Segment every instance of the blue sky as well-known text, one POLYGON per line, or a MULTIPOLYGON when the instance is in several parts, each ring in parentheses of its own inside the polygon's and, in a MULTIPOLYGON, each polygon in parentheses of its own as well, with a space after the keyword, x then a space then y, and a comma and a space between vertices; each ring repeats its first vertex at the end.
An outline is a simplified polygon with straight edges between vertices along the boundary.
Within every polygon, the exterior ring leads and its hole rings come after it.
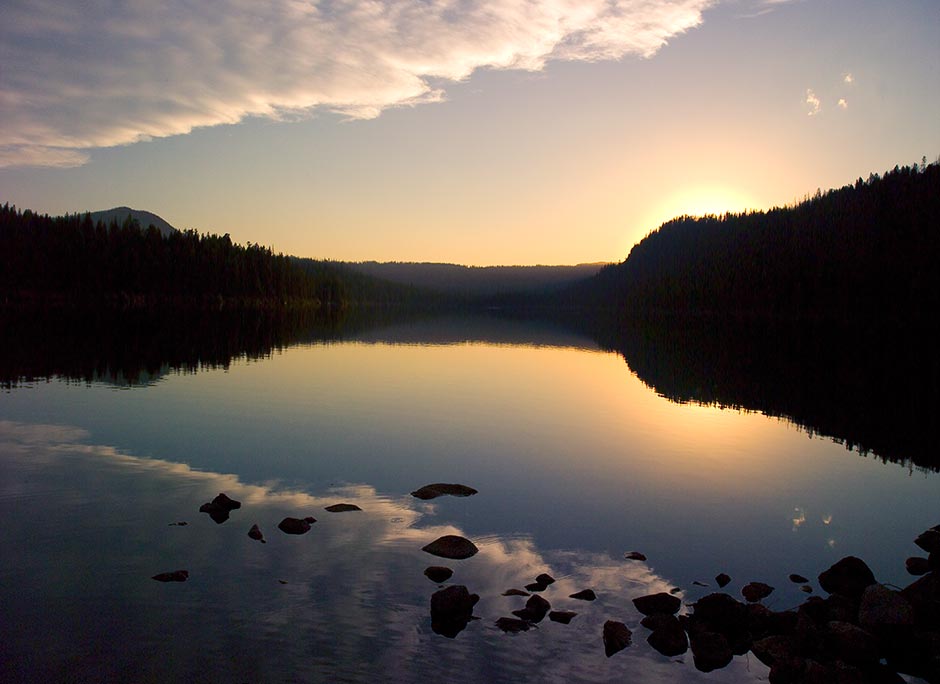
POLYGON ((568 263, 621 260, 636 241, 672 215, 770 207, 926 156, 932 162, 940 153, 940 7, 936 2, 878 2, 830 0, 512 1, 334 2, 219 0, 210 3, 7 0, 0 9, 0 201, 53 214, 129 206, 156 212, 178 227, 221 233, 293 254, 349 260, 409 260, 488 264, 568 263))

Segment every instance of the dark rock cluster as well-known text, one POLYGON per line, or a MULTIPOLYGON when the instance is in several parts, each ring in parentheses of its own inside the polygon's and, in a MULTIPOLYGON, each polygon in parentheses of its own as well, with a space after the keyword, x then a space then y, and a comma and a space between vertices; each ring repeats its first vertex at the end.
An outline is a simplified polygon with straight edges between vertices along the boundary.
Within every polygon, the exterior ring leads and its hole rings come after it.
POLYGON ((218 524, 223 523, 229 519, 231 511, 241 507, 241 503, 230 498, 225 493, 219 493, 213 500, 202 505, 199 510, 201 512, 209 513, 210 518, 218 524))

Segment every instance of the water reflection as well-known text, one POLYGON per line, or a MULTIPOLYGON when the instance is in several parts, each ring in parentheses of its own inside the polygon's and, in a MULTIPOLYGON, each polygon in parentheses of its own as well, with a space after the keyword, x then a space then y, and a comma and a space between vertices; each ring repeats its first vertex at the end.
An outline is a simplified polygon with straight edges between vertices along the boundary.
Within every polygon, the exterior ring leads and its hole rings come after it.
MULTIPOLYGON (((528 535, 475 535, 479 553, 466 560, 445 562, 456 571, 448 584, 464 585, 480 596, 473 621, 452 641, 432 633, 429 598, 438 587, 423 575, 425 567, 441 563, 420 548, 440 536, 465 532, 439 515, 438 504, 421 502, 405 494, 381 493, 366 485, 337 486, 323 492, 286 491, 274 483, 248 485, 234 475, 200 471, 172 460, 142 458, 90 442, 83 429, 0 421, 0 506, 8 550, 2 567, 4 619, 0 628, 5 653, 0 670, 3 681, 122 680, 143 681, 414 681, 459 676, 465 681, 603 682, 621 679, 651 681, 704 681, 688 658, 661 657, 646 642, 632 598, 673 589, 674 583, 656 573, 654 565, 573 550, 539 549, 528 535), (501 595, 510 587, 521 587, 545 571, 557 579, 542 594, 554 609, 579 613, 568 625, 546 620, 525 634, 503 634, 494 621, 522 607, 524 598, 501 595), (635 633, 633 646, 607 659, 600 634, 608 619, 624 621, 635 633), (221 491, 243 503, 219 526, 196 509, 221 491), (286 515, 317 518, 310 533, 293 537, 276 531, 276 522, 286 515), (149 579, 157 572, 189 570, 188 582, 163 584, 149 579), (329 513, 323 508, 341 502, 356 503, 363 511, 329 513), (593 588, 598 600, 588 603, 568 597, 583 588, 593 588), (246 535, 252 523, 260 526, 269 542, 263 546, 246 535)), ((740 656, 722 674, 722 681, 749 681, 766 676, 766 667, 740 656)))

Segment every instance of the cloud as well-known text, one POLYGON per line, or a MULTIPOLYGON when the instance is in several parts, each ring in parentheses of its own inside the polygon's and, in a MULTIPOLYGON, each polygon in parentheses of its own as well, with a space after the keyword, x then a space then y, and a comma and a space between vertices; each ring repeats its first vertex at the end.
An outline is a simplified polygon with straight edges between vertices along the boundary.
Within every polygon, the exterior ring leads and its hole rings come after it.
POLYGON ((821 101, 820 100, 812 89, 807 89, 806 92, 805 102, 808 106, 809 109, 807 113, 808 116, 815 116, 820 110, 821 101))
POLYGON ((55 0, 9 0, 0 13, 0 165, 76 166, 87 160, 86 150, 187 133, 198 127, 232 124, 251 116, 284 119, 308 116, 315 110, 333 111, 354 119, 377 117, 384 109, 440 101, 445 95, 439 84, 462 81, 481 68, 540 70, 551 60, 614 60, 629 55, 650 57, 674 37, 701 24, 703 11, 716 0, 528 0, 467 1, 343 0, 331 3, 308 0, 220 0, 210 3, 89 0, 78 4, 55 0))
POLYGON ((843 98, 840 98, 837 103, 839 108, 843 110, 847 109, 848 107, 847 101, 843 98))
POLYGON ((843 82, 846 84, 850 84, 854 83, 854 76, 850 73, 846 73, 843 77, 843 82))

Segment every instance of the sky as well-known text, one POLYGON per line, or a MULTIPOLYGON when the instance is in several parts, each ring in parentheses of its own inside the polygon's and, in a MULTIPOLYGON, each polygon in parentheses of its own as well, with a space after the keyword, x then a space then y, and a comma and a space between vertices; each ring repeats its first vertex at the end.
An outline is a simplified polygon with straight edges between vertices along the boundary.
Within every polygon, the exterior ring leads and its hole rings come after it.
POLYGON ((154 212, 179 228, 221 234, 292 255, 353 261, 426 261, 468 264, 567 264, 623 260, 635 243, 672 216, 769 208, 793 203, 812 193, 940 154, 940 4, 934 0, 411 0, 163 0, 5 0, 0 6, 0 202, 55 215, 127 206, 154 212))

